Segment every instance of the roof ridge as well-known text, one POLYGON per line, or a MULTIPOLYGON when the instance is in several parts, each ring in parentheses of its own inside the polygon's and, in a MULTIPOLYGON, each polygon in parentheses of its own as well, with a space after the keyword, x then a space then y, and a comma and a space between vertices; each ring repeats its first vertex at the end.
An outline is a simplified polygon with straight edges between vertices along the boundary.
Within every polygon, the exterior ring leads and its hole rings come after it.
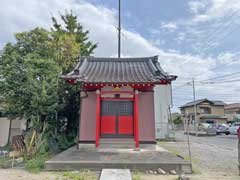
POLYGON ((136 82, 161 83, 169 83, 177 78, 177 76, 170 76, 165 73, 158 62, 158 56, 144 57, 126 57, 122 58, 110 57, 95 57, 91 56, 87 57, 83 56, 79 58, 79 62, 75 68, 71 72, 66 75, 61 77, 68 79, 79 79, 85 82, 102 82, 100 83, 109 82, 128 82, 132 83, 136 82), (126 75, 125 72, 129 72, 126 75))
POLYGON ((85 59, 87 59, 89 61, 113 61, 113 60, 117 62, 128 61, 145 61, 158 59, 158 58, 157 54, 156 56, 142 57, 124 57, 119 59, 118 57, 102 57, 86 56, 82 56, 80 59, 80 60, 85 59))

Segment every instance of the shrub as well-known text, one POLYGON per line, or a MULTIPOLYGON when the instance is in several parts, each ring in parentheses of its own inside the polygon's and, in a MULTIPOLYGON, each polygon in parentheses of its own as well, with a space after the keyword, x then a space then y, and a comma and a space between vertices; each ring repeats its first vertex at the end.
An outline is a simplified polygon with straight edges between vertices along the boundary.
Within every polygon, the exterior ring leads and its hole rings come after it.
POLYGON ((177 124, 182 124, 183 123, 181 117, 179 116, 177 117, 173 120, 173 121, 174 124, 179 125, 177 124))
POLYGON ((58 146, 60 151, 66 150, 68 148, 74 145, 75 143, 75 138, 74 134, 70 134, 67 136, 66 134, 62 133, 63 134, 59 134, 57 138, 58 142, 58 146))
POLYGON ((47 157, 43 155, 38 155, 40 156, 37 156, 29 160, 26 160, 25 167, 25 169, 29 171, 30 172, 34 173, 38 173, 40 171, 44 168, 45 161, 47 158, 47 157))
POLYGON ((11 167, 12 159, 13 158, 7 157, 0 157, 0 168, 10 168, 11 167))

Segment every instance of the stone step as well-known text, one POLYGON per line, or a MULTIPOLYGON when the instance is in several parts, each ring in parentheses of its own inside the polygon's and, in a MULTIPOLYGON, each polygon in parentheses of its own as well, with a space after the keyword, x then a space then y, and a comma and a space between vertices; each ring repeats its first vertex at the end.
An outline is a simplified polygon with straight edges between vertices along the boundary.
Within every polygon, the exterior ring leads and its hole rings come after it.
POLYGON ((102 144, 100 142, 99 147, 100 148, 104 148, 102 149, 107 148, 105 149, 109 148, 112 149, 110 148, 125 149, 134 149, 135 148, 135 144, 131 143, 131 144, 124 143, 126 144, 123 143, 119 144, 110 144, 112 143, 102 144))
POLYGON ((132 180, 131 174, 129 169, 102 169, 100 177, 100 180, 132 180))
POLYGON ((114 145, 99 145, 98 149, 101 150, 117 149, 122 149, 120 150, 127 149, 135 149, 135 146, 134 145, 128 146, 130 145, 118 145, 120 146, 114 145))
POLYGON ((136 142, 132 139, 100 139, 100 144, 133 144, 136 142))
POLYGON ((99 148, 114 148, 129 149, 134 149, 135 147, 135 143, 133 139, 129 139, 125 138, 127 139, 101 139, 99 143, 99 148))

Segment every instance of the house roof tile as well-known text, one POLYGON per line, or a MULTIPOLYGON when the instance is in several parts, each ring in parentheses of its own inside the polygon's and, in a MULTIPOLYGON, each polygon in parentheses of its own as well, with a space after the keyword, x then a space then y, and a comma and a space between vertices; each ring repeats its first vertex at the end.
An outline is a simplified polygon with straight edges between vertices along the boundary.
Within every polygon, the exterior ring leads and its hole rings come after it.
POLYGON ((158 61, 158 55, 153 57, 129 58, 106 58, 86 57, 82 57, 77 65, 72 72, 68 73, 67 75, 63 75, 62 78, 67 79, 76 79, 80 81, 91 83, 108 83, 108 82, 112 83, 116 82, 129 83, 137 83, 135 82, 144 83, 156 83, 162 80, 166 80, 170 81, 175 80, 178 76, 169 75, 165 72, 163 70, 160 65, 158 61))
POLYGON ((225 105, 225 110, 234 109, 240 109, 240 103, 231 103, 233 104, 229 104, 225 105))
POLYGON ((194 104, 199 104, 206 101, 211 103, 216 106, 223 106, 226 104, 222 101, 214 101, 206 99, 202 99, 198 100, 186 103, 186 104, 180 107, 181 108, 192 106, 196 105, 194 104))

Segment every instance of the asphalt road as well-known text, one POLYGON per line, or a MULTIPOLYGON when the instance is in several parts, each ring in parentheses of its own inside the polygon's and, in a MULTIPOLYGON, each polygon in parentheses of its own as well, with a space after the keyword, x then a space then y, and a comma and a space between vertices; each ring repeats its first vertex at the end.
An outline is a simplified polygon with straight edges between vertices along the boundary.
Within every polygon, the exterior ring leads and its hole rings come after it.
MULTIPOLYGON (((218 135, 220 136, 208 137, 200 137, 190 136, 190 146, 192 154, 193 163, 193 167, 195 167, 195 171, 198 171, 202 173, 219 173, 229 175, 234 175, 238 174, 238 151, 237 146, 238 140, 236 135, 218 135)), ((185 157, 185 158, 189 156, 188 149, 187 140, 187 136, 182 133, 184 132, 176 132, 175 136, 176 138, 176 142, 162 143, 162 146, 169 150, 179 154, 185 157)))

